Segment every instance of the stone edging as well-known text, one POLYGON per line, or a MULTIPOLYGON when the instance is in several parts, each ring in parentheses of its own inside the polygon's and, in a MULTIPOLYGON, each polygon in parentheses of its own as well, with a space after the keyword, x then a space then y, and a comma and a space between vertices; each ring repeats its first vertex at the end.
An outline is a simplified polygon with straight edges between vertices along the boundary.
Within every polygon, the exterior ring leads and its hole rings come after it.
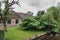
POLYGON ((38 38, 43 36, 47 34, 48 33, 41 33, 43 34, 39 34, 32 37, 30 38, 25 39, 27 40, 34 40, 38 39, 38 38))

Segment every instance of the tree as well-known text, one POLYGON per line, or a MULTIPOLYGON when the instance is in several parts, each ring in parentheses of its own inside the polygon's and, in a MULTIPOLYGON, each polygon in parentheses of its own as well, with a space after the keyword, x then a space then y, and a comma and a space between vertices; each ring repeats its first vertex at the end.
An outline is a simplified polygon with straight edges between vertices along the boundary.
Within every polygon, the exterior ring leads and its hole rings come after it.
POLYGON ((42 16, 40 15, 44 14, 44 11, 38 11, 37 14, 37 16, 42 16))
POLYGON ((27 14, 32 15, 33 15, 33 12, 29 11, 28 10, 27 14))
POLYGON ((41 19, 43 20, 47 20, 49 22, 53 22, 58 23, 59 19, 60 19, 60 15, 59 10, 58 8, 53 6, 54 7, 50 7, 44 15, 42 15, 41 19))
POLYGON ((57 7, 52 7, 47 10, 47 11, 51 13, 52 14, 54 19, 57 21, 59 16, 59 11, 57 7))
POLYGON ((47 11, 51 13, 54 20, 57 22, 59 29, 60 31, 60 26, 59 28, 60 24, 60 11, 59 13, 60 10, 56 7, 52 6, 54 7, 50 7, 47 11))
MULTIPOLYGON (((15 4, 20 5, 18 4, 19 2, 18 1, 14 1, 14 0, 10 3, 9 4, 9 0, 4 0, 3 2, 5 3, 5 7, 3 11, 0 9, 0 15, 1 17, 0 18, 4 26, 4 31, 7 31, 6 26, 7 28, 6 22, 7 24, 7 20, 9 19, 9 16, 10 12, 9 12, 11 8, 11 6, 15 4)), ((1 8, 1 4, 0 6, 1 8)))
POLYGON ((34 18, 38 21, 41 21, 41 17, 44 13, 44 11, 38 11, 37 14, 38 15, 34 18))
MULTIPOLYGON (((51 25, 55 28, 52 28, 50 31, 49 29, 50 34, 52 32, 55 33, 53 32, 58 32, 58 29, 60 21, 59 18, 60 20, 60 16, 59 9, 58 8, 53 6, 53 7, 48 8, 47 12, 43 15, 42 14, 41 19, 46 21, 46 23, 45 21, 46 25, 51 25), (58 26, 53 26, 56 25, 58 26), (48 23, 49 24, 47 24, 47 23, 48 23), (52 30, 53 31, 51 31, 51 30, 52 30)), ((50 26, 50 27, 51 27, 52 26, 50 26)), ((48 27, 47 28, 48 30, 48 27)), ((54 35, 55 35, 55 34, 54 33, 54 35)))

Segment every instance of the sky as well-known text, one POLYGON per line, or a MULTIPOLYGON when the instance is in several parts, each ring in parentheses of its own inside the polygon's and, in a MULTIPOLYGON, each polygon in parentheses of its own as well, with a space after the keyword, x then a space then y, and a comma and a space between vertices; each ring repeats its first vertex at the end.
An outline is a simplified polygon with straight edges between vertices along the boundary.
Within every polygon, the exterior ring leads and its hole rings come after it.
POLYGON ((27 11, 30 11, 34 13, 35 16, 37 12, 37 11, 41 10, 45 10, 46 11, 49 7, 53 6, 57 6, 57 3, 60 2, 60 0, 19 0, 20 3, 18 3, 22 6, 20 7, 17 5, 16 4, 12 6, 16 9, 13 9, 17 12, 22 12, 27 13, 27 11))

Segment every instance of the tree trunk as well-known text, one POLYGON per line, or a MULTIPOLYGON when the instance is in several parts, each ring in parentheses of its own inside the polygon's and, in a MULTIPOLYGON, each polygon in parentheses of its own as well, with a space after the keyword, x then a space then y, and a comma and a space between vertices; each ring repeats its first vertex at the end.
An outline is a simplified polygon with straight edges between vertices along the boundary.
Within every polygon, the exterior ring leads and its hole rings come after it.
POLYGON ((7 27, 6 22, 3 22, 4 30, 6 33, 7 31, 7 27))

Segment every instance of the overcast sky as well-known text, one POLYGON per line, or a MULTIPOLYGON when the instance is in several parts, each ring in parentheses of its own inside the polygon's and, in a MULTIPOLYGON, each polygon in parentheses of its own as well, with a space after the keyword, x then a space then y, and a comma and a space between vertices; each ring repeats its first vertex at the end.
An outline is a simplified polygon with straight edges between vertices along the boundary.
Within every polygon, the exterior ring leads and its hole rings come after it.
POLYGON ((12 6, 16 8, 14 10, 18 12, 24 12, 27 13, 25 12, 30 11, 34 12, 34 15, 36 15, 37 11, 40 10, 48 10, 46 9, 52 6, 57 6, 57 3, 60 2, 60 0, 18 0, 20 1, 21 9, 18 5, 14 5, 12 6))

